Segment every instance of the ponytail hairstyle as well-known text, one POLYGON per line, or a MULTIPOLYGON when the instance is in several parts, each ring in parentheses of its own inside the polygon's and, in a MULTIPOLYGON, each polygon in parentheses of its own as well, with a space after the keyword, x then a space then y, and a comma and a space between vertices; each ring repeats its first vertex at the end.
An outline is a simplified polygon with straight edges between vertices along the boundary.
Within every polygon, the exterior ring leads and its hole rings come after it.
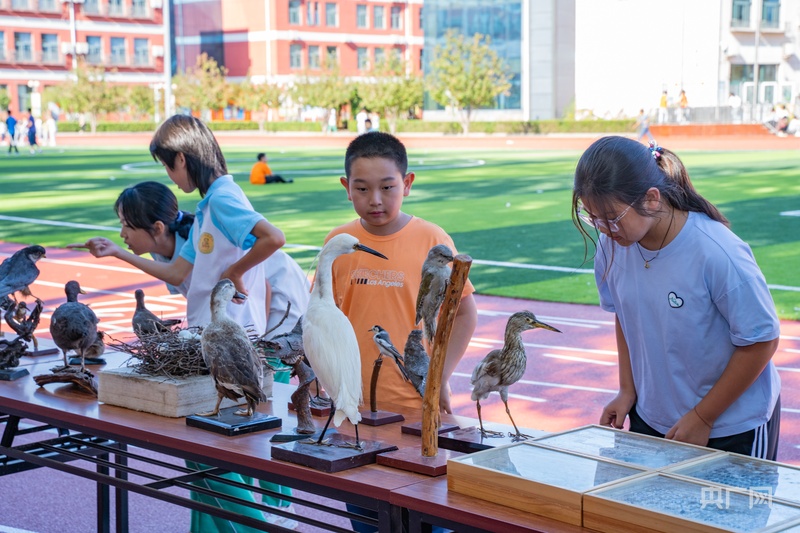
POLYGON ((183 154, 186 161, 186 168, 190 182, 200 193, 201 197, 205 196, 211 184, 217 177, 228 174, 226 162, 218 143, 209 128, 200 120, 194 117, 185 115, 174 115, 159 126, 150 143, 150 152, 153 158, 167 166, 170 170, 174 170, 176 157, 179 153, 183 154))
POLYGON ((194 214, 179 210, 177 198, 167 186, 161 183, 153 181, 145 181, 124 189, 114 204, 114 210, 120 218, 125 220, 126 224, 133 229, 143 229, 153 235, 155 223, 161 221, 171 234, 177 234, 186 240, 194 220, 194 214))
POLYGON ((608 136, 597 140, 583 153, 576 167, 573 189, 572 208, 573 222, 584 237, 588 258, 588 242, 595 243, 596 231, 590 233, 576 214, 581 200, 590 202, 597 217, 613 211, 612 202, 630 206, 642 216, 656 216, 643 208, 642 202, 649 188, 657 188, 668 205, 679 210, 700 212, 728 226, 728 220, 709 202, 696 191, 690 180, 685 166, 673 152, 654 145, 651 149, 637 141, 622 136, 608 136))

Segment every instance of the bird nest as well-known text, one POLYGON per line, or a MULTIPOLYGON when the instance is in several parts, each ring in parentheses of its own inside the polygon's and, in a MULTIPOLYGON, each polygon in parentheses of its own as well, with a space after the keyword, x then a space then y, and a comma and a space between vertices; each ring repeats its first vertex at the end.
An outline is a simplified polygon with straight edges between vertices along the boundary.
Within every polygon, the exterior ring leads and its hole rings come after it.
POLYGON ((187 329, 177 328, 170 331, 150 334, 142 334, 137 340, 128 343, 112 339, 106 343, 108 347, 133 356, 125 363, 139 374, 176 378, 208 374, 208 369, 204 361, 200 341, 201 328, 192 327, 187 329))

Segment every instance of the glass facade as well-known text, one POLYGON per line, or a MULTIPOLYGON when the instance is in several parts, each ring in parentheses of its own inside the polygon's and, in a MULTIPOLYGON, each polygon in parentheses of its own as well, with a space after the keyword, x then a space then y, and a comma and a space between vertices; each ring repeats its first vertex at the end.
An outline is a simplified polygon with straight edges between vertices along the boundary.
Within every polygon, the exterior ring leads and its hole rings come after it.
MULTIPOLYGON (((464 35, 471 36, 477 33, 491 37, 491 47, 505 61, 512 76, 508 94, 499 96, 495 109, 521 109, 522 39, 522 0, 425 0, 423 26, 426 52, 423 63, 425 74, 429 72, 435 47, 443 43, 445 34, 450 30, 455 30, 464 35)), ((436 103, 426 97, 425 109, 439 109, 436 103)))
POLYGON ((88 51, 86 57, 86 61, 91 64, 102 64, 102 42, 100 36, 87 36, 86 39, 88 51))

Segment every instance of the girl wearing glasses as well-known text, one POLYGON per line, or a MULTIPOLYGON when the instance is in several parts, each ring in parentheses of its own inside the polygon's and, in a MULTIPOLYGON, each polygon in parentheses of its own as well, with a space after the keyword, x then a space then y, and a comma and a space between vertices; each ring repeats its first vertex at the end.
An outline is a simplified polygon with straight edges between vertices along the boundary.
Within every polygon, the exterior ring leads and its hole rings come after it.
POLYGON ((771 359, 778 346, 779 322, 767 284, 747 244, 730 231, 726 218, 694 189, 684 166, 676 154, 651 144, 650 148, 630 139, 612 136, 599 139, 582 155, 576 168, 573 195, 574 222, 586 241, 595 244, 594 268, 602 309, 615 313, 619 361, 620 391, 604 409, 599 423, 622 429, 627 416, 632 431, 768 459, 776 460, 780 421, 780 381, 771 359))

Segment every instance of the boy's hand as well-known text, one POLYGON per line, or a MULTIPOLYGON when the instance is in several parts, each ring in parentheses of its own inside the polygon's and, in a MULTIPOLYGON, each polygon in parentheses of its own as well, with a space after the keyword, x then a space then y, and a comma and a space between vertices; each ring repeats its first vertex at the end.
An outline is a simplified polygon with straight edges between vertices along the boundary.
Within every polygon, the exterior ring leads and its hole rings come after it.
POLYGON ((101 237, 97 237, 90 239, 83 244, 77 243, 67 245, 66 248, 71 249, 86 249, 95 257, 115 257, 122 251, 121 247, 109 239, 101 237))
POLYGON ((443 412, 447 414, 452 414, 451 399, 451 391, 450 387, 449 382, 444 382, 441 387, 440 391, 440 395, 439 402, 440 412, 443 412))

